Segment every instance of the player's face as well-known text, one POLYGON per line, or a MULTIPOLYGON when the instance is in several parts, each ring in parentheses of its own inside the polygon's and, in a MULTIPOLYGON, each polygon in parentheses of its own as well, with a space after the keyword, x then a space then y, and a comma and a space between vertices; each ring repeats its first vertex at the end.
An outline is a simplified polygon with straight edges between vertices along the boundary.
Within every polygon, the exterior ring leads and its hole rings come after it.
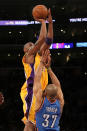
POLYGON ((33 63, 34 63, 35 55, 33 53, 31 56, 30 54, 27 58, 27 60, 30 64, 33 63))
MULTIPOLYGON (((24 47, 24 53, 27 54, 27 52, 35 46, 32 42, 27 43, 24 47)), ((30 55, 28 54, 26 57, 28 63, 30 63, 30 64, 34 62, 35 55, 34 54, 30 55)))
POLYGON ((52 92, 47 95, 49 96, 47 96, 50 101, 53 102, 56 100, 57 96, 57 92, 52 92))
POLYGON ((57 87, 53 84, 49 84, 46 88, 46 95, 48 99, 52 102, 56 100, 57 96, 57 87))

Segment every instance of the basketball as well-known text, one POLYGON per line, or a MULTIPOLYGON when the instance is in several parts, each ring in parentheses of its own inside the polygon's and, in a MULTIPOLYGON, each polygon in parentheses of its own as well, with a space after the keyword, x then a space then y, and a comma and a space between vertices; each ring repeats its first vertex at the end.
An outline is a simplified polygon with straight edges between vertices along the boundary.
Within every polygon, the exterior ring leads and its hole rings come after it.
POLYGON ((32 13, 33 17, 35 20, 42 19, 46 19, 48 15, 48 10, 46 6, 42 5, 37 5, 33 8, 32 13))

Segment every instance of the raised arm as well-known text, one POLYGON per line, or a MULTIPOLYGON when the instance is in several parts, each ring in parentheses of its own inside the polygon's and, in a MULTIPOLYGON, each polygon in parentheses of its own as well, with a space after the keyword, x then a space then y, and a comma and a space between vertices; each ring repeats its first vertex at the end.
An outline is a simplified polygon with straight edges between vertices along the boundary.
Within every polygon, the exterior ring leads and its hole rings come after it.
POLYGON ((39 91, 40 93, 40 88, 42 91, 41 87, 41 83, 40 83, 42 71, 46 70, 45 69, 45 65, 44 64, 46 61, 49 54, 49 51, 47 49, 46 51, 42 53, 42 55, 40 63, 35 73, 34 82, 34 88, 33 88, 35 96, 36 96, 39 91))
POLYGON ((45 65, 48 69, 48 73, 50 77, 53 84, 58 88, 57 97, 57 98, 60 102, 61 108, 61 112, 62 112, 64 104, 64 100, 63 93, 61 87, 60 82, 57 77, 52 70, 50 66, 51 62, 51 58, 52 57, 48 56, 48 63, 45 65))
POLYGON ((40 99, 42 95, 41 83, 40 83, 42 72, 44 68, 44 66, 42 62, 41 61, 35 73, 34 82, 33 92, 36 97, 37 97, 37 94, 39 94, 40 99))
POLYGON ((51 14, 51 10, 49 8, 48 15, 48 19, 47 19, 49 23, 48 27, 48 31, 45 43, 41 46, 40 50, 41 54, 43 50, 44 52, 47 48, 48 50, 53 41, 53 23, 51 14))
POLYGON ((45 39, 47 35, 46 22, 44 19, 39 19, 36 21, 40 21, 38 22, 42 23, 41 29, 40 32, 39 37, 36 43, 42 39, 44 37, 45 39))
POLYGON ((35 105, 39 105, 37 106, 41 105, 41 104, 43 97, 42 96, 43 92, 41 86, 41 81, 40 83, 42 71, 46 70, 45 69, 44 63, 46 62, 49 52, 47 49, 44 54, 44 52, 43 51, 40 63, 35 73, 34 82, 33 92, 36 98, 36 102, 37 104, 35 105))
POLYGON ((60 83, 58 79, 50 67, 48 70, 48 72, 50 77, 53 84, 55 84, 56 88, 57 86, 58 88, 57 98, 59 99, 61 106, 61 112, 63 110, 64 102, 63 92, 62 92, 60 83))
POLYGON ((41 46, 42 46, 45 41, 46 37, 46 25, 45 20, 41 19, 39 20, 41 23, 41 28, 39 38, 33 46, 29 47, 26 53, 24 54, 26 55, 30 55, 35 54, 39 51, 41 46))
POLYGON ((47 37, 53 40, 53 23, 52 19, 51 10, 49 8, 48 21, 49 23, 48 28, 48 32, 47 37))

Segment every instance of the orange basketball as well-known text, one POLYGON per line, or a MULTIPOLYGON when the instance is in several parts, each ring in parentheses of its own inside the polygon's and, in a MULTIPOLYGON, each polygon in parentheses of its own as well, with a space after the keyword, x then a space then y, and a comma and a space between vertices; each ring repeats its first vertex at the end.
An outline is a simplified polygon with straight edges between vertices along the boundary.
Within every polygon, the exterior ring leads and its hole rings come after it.
POLYGON ((46 19, 48 14, 48 10, 46 6, 42 5, 37 5, 33 8, 32 13, 33 17, 35 20, 38 19, 46 19))

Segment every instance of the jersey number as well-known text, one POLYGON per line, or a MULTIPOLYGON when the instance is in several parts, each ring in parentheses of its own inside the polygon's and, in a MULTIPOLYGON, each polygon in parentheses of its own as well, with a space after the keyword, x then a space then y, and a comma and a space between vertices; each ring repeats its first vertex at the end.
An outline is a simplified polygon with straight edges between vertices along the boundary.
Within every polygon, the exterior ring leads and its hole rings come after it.
MULTIPOLYGON (((44 120, 45 118, 44 123, 42 123, 43 128, 44 127, 48 127, 49 123, 49 119, 50 115, 46 114, 43 115, 44 120)), ((52 121, 51 128, 53 128, 56 121, 57 115, 52 115, 52 121)))

